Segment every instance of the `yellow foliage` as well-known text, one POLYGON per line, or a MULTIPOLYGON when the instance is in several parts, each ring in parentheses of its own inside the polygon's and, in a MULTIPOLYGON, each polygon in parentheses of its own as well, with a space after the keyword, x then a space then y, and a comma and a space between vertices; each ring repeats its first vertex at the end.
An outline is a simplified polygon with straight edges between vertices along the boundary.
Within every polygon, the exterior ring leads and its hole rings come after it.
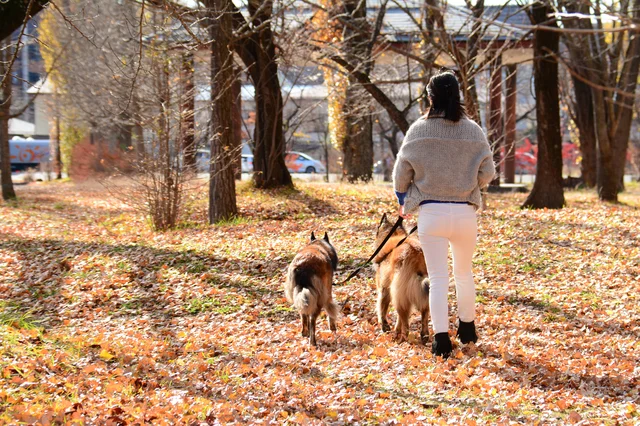
MULTIPOLYGON (((58 20, 59 16, 53 8, 48 8, 42 12, 43 16, 39 29, 40 49, 49 79, 53 85, 54 89, 57 93, 64 93, 67 82, 62 67, 67 61, 61 32, 66 30, 58 20)), ((67 106, 64 114, 61 114, 60 133, 60 145, 63 165, 66 170, 71 162, 71 156, 73 149, 87 134, 87 129, 78 125, 77 115, 71 107, 67 106)))
POLYGON ((328 110, 329 132, 331 144, 341 150, 347 133, 346 122, 344 114, 344 110, 348 80, 345 75, 329 67, 322 67, 325 78, 325 83, 328 88, 328 110))
POLYGON ((64 87, 63 75, 60 71, 59 66, 65 60, 63 47, 60 41, 58 25, 56 21, 56 13, 53 8, 48 8, 42 12, 43 18, 39 26, 40 47, 41 54, 45 64, 45 69, 49 72, 48 77, 56 88, 64 87))
MULTIPOLYGON (((331 61, 325 60, 325 66, 320 66, 324 74, 325 80, 328 90, 328 110, 329 132, 331 144, 336 148, 341 150, 347 134, 346 121, 344 109, 348 84, 348 79, 345 73, 337 71, 331 61)), ((323 8, 314 15, 312 23, 316 29, 314 39, 320 46, 325 46, 329 43, 339 43, 342 39, 342 35, 339 24, 331 20, 328 11, 336 7, 336 0, 321 0, 320 3, 323 8)))

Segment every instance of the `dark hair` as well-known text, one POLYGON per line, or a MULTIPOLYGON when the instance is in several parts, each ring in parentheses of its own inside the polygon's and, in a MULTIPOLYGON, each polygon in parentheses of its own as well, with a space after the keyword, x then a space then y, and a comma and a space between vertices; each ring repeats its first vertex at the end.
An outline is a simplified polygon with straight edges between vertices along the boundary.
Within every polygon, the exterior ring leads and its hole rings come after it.
POLYGON ((456 122, 463 118, 466 114, 463 104, 461 102, 459 84, 455 75, 450 71, 445 71, 436 75, 431 78, 427 87, 427 91, 431 106, 428 113, 428 117, 441 117, 456 122))

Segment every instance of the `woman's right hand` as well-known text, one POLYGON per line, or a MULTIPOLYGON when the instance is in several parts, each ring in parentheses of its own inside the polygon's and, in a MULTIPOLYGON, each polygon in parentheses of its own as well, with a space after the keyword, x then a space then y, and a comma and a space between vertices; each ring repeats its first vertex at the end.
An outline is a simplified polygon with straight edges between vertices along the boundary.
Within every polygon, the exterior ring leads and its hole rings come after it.
POLYGON ((403 219, 407 219, 411 216, 410 215, 405 213, 404 210, 404 205, 400 205, 398 211, 398 216, 402 217, 403 219))

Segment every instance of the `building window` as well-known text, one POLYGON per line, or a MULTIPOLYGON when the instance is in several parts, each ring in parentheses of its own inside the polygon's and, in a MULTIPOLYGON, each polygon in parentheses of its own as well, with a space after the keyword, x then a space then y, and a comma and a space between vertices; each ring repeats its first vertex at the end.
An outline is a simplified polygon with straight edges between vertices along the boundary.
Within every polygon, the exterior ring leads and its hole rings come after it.
POLYGON ((32 85, 33 84, 37 83, 40 79, 40 74, 35 72, 29 72, 29 81, 32 85))
POLYGON ((41 56, 39 51, 39 47, 37 43, 33 43, 28 45, 28 50, 29 60, 33 61, 37 61, 41 60, 41 56))

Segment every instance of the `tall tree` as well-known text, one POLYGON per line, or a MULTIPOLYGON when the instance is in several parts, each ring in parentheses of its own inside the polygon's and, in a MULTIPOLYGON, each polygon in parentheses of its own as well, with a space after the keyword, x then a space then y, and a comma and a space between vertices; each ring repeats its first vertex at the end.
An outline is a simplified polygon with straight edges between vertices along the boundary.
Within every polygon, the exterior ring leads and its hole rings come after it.
POLYGON ((234 43, 234 47, 244 63, 255 88, 256 120, 254 134, 254 173, 253 178, 255 186, 259 188, 267 188, 294 185, 284 161, 285 141, 283 130, 283 102, 278 72, 278 61, 273 30, 273 0, 248 0, 249 16, 246 20, 231 0, 227 0, 227 10, 234 10, 234 23, 236 31, 244 31, 234 43))
MULTIPOLYGON (((349 132, 347 125, 351 116, 351 124, 371 115, 369 98, 363 96, 365 91, 383 108, 400 131, 406 132, 410 124, 407 118, 409 111, 419 100, 410 99, 405 108, 401 110, 391 97, 372 77, 375 61, 374 50, 377 56, 390 45, 380 37, 388 0, 381 1, 373 25, 368 25, 362 17, 364 12, 365 2, 346 2, 342 0, 322 0, 319 9, 313 19, 313 32, 307 38, 310 47, 316 52, 320 53, 320 63, 324 71, 326 83, 329 89, 328 100, 329 129, 333 145, 344 152, 345 140, 349 132), (350 92, 349 113, 346 106, 347 91, 350 92), (346 13, 345 4, 350 7, 351 13, 346 13)), ((345 157, 349 164, 342 169, 346 175, 357 176, 358 172, 350 173, 347 168, 360 167, 368 174, 369 166, 345 157)), ((365 137, 366 132, 358 132, 364 143, 368 143, 369 137, 365 137)), ((407 66, 407 85, 411 81, 410 77, 411 73, 407 66)), ((357 149, 357 144, 350 143, 349 151, 357 149)), ((351 180, 362 180, 362 178, 347 178, 351 180)), ((307 31, 308 27, 300 26, 307 31)))
MULTIPOLYGON (((142 139, 139 135, 139 127, 150 115, 154 115, 158 104, 148 97, 140 97, 139 92, 146 90, 151 79, 145 79, 152 54, 145 54, 149 43, 155 32, 170 32, 159 26, 154 28, 144 19, 149 8, 143 3, 110 1, 95 2, 85 0, 68 0, 46 11, 40 29, 41 37, 44 42, 41 51, 47 68, 54 68, 48 79, 56 89, 55 110, 59 112, 63 126, 61 141, 66 142, 65 129, 85 127, 87 123, 92 123, 92 132, 108 136, 117 135, 118 144, 128 148, 135 139, 134 147, 141 148, 142 139), (89 20, 74 18, 83 13, 100 18, 89 20), (71 19, 74 23, 73 28, 67 23, 71 19), (147 111, 147 105, 153 112, 147 111)), ((162 49, 171 48, 165 44, 162 49)))
MULTIPOLYGON (((573 70, 571 77, 573 96, 567 103, 570 109, 572 119, 578 129, 579 147, 581 154, 581 173, 585 186, 589 188, 597 187, 597 137, 595 128, 593 99, 590 86, 588 83, 587 60, 584 56, 589 50, 589 37, 581 34, 573 34, 569 33, 564 36, 566 41, 573 70)), ((569 13, 579 13, 589 17, 590 11, 590 3, 571 0, 563 4, 569 13)), ((562 20, 565 27, 570 28, 586 28, 577 17, 564 16, 562 20)))
POLYGON ((206 4, 209 8, 210 39, 216 41, 210 45, 211 57, 211 92, 213 97, 211 105, 211 149, 209 207, 209 220, 211 224, 233 217, 237 214, 234 169, 234 147, 235 143, 233 119, 234 103, 234 93, 232 89, 235 79, 232 43, 233 23, 230 4, 227 0, 207 0, 206 4))
POLYGON ((63 166, 62 161, 60 137, 61 137, 61 121, 59 113, 57 111, 53 113, 56 115, 53 118, 53 125, 50 130, 50 153, 52 168, 54 174, 56 179, 62 179, 62 172, 63 166))
POLYGON ((454 30, 447 28, 444 15, 448 12, 439 0, 424 0, 424 8, 431 13, 427 22, 427 31, 422 31, 423 42, 432 46, 436 53, 444 52, 451 58, 457 69, 462 91, 465 95, 464 99, 466 112, 474 121, 480 123, 480 115, 477 89, 475 78, 479 71, 486 67, 487 63, 486 58, 483 62, 478 60, 480 52, 491 61, 500 56, 490 52, 497 48, 494 44, 495 38, 482 46, 483 37, 489 26, 483 16, 485 9, 484 0, 478 0, 474 3, 470 0, 465 0, 466 7, 469 11, 469 15, 460 29, 454 30), (467 34, 465 43, 459 43, 459 33, 464 28, 471 28, 467 34))
POLYGON ((196 172, 196 153, 195 130, 195 99, 194 76, 194 61, 192 52, 186 52, 182 57, 182 65, 181 74, 182 86, 180 108, 181 109, 179 117, 181 148, 184 158, 184 165, 186 170, 196 172))
MULTIPOLYGON (((590 86, 593 109, 593 119, 598 146, 597 167, 597 186, 599 198, 604 201, 617 202, 623 179, 633 114, 633 108, 640 65, 640 39, 634 26, 628 23, 640 23, 640 0, 628 0, 615 4, 620 19, 607 24, 604 23, 603 5, 598 2, 590 5, 593 12, 588 18, 565 20, 572 27, 588 31, 586 44, 576 41, 577 35, 569 38, 568 46, 573 55, 583 58, 585 66, 574 71, 574 75, 590 86), (613 30, 608 34, 603 33, 604 28, 613 30), (627 25, 626 30, 622 31, 621 25, 627 25)), ((580 14, 586 10, 575 1, 565 2, 566 11, 580 14)))
POLYGON ((489 110, 487 123, 488 131, 487 137, 491 145, 493 152, 493 159, 496 166, 496 174, 493 181, 489 184, 492 186, 500 186, 501 170, 501 151, 504 133, 502 106, 502 67, 500 55, 491 64, 490 68, 489 89, 489 110))
POLYGON ((517 105, 517 65, 513 64, 506 65, 506 75, 505 84, 506 88, 505 105, 504 134, 505 158, 504 165, 505 183, 515 183, 515 155, 516 129, 517 113, 516 109, 517 105))
MULTIPOLYGON (((342 149, 343 153, 343 176, 350 182, 362 181, 366 182, 372 179, 373 165, 373 154, 372 121, 370 104, 368 96, 356 77, 349 75, 346 93, 344 111, 346 122, 346 134, 342 149)), ((343 5, 344 26, 343 31, 343 48, 346 60, 353 64, 359 64, 366 75, 370 74, 372 61, 370 55, 366 15, 367 2, 363 0, 344 0, 343 5)))
MULTIPOLYGON (((441 11, 438 0, 424 0, 423 7, 423 18, 422 23, 424 27, 422 30, 423 40, 421 52, 423 61, 421 65, 424 71, 423 79, 423 83, 425 90, 433 74, 433 70, 439 51, 435 46, 437 44, 436 27, 440 21, 441 11)), ((429 100, 428 96, 423 96, 422 105, 422 110, 426 111, 429 106, 429 100)), ((394 154, 394 158, 397 152, 397 150, 394 154)))
POLYGON ((554 18, 551 22, 549 18, 554 11, 549 4, 537 1, 530 7, 529 14, 532 24, 536 25, 533 45, 537 127, 538 151, 536 178, 533 188, 522 207, 527 208, 562 208, 565 204, 562 182, 562 141, 560 131, 560 126, 557 53, 559 48, 559 33, 552 30, 558 26, 554 18))
MULTIPOLYGON (((272 29, 275 24, 273 12, 274 0, 249 0, 245 2, 249 16, 244 16, 232 0, 226 0, 219 5, 232 15, 233 41, 234 50, 239 55, 254 86, 255 92, 256 116, 253 141, 254 155, 254 167, 253 182, 257 188, 292 187, 293 183, 285 163, 284 158, 286 144, 283 129, 283 102, 278 72, 278 53, 276 49, 275 35, 272 29)), ((188 19, 195 22, 200 21, 200 9, 187 7, 175 0, 149 0, 153 3, 165 7, 181 20, 188 19)), ((210 9, 213 3, 209 0, 204 3, 210 9)))
POLYGON ((580 153, 582 158, 581 163, 581 173, 585 186, 589 188, 596 188, 597 180, 597 138, 594 123, 593 97, 589 85, 579 78, 573 75, 571 79, 574 93, 574 101, 571 106, 573 111, 573 118, 578 131, 580 153))
POLYGON ((8 124, 11 113, 11 86, 10 67, 12 50, 8 41, 0 42, 0 78, 2 78, 0 105, 0 180, 2 187, 2 196, 4 200, 15 199, 16 197, 11 176, 11 170, 9 148, 9 133, 8 124))

